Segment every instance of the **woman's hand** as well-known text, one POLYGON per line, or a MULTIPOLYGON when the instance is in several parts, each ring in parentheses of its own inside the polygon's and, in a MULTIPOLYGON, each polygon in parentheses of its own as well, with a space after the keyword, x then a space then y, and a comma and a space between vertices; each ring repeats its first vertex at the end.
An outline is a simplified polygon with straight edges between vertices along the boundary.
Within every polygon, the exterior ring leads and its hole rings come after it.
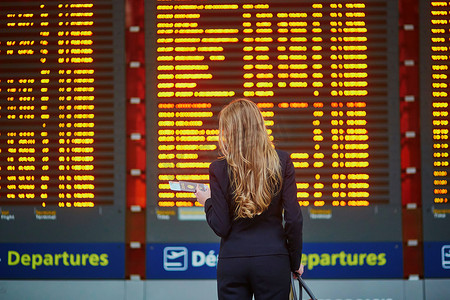
POLYGON ((297 280, 297 276, 296 273, 297 273, 301 276, 303 274, 304 270, 304 266, 302 263, 299 268, 293 276, 295 280, 296 278, 297 280))
POLYGON ((208 186, 205 185, 205 189, 204 191, 200 190, 198 186, 197 185, 196 192, 193 194, 196 196, 197 200, 200 204, 204 206, 205 203, 207 199, 211 198, 211 192, 208 186))

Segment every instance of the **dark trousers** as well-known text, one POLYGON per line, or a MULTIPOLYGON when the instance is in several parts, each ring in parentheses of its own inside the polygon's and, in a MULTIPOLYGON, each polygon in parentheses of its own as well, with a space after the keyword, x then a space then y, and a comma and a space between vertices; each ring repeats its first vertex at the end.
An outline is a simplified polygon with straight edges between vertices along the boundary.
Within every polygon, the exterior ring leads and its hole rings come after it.
POLYGON ((217 267, 217 274, 218 296, 219 300, 244 300, 248 299, 251 300, 254 294, 255 300, 289 300, 291 274, 289 258, 287 255, 269 255, 262 256, 235 258, 220 258, 217 267))

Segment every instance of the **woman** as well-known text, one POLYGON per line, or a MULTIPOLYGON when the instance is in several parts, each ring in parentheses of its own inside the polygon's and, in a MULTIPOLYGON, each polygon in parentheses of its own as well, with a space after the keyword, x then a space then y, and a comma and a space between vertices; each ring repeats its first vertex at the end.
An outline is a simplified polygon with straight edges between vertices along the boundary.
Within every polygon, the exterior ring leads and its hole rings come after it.
POLYGON ((289 296, 291 272, 304 273, 301 263, 302 241, 302 215, 296 194, 295 172, 291 159, 286 152, 275 150, 271 142, 261 113, 255 103, 245 99, 237 99, 225 107, 219 115, 219 148, 224 157, 211 163, 209 170, 210 178, 210 190, 202 191, 198 189, 195 194, 199 203, 204 205, 208 224, 221 239, 217 272, 218 295, 220 300, 233 299, 254 299, 287 300, 289 296), (283 227, 283 213, 285 223, 283 227))

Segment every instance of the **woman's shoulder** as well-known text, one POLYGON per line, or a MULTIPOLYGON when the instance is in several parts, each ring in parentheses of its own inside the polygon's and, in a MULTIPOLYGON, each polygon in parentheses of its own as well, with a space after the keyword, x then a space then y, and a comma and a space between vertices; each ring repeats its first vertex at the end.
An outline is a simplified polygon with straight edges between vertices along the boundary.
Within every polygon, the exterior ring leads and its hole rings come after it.
POLYGON ((276 149, 276 151, 280 159, 280 161, 285 161, 290 158, 290 154, 287 152, 282 150, 276 149))
POLYGON ((226 183, 227 181, 228 183, 228 165, 226 161, 226 159, 222 159, 220 158, 216 160, 215 160, 211 163, 209 167, 209 170, 210 180, 212 176, 216 178, 221 182, 221 185, 226 183))
POLYGON ((226 169, 227 165, 227 162, 225 158, 218 158, 211 163, 209 167, 211 170, 215 170, 226 169))

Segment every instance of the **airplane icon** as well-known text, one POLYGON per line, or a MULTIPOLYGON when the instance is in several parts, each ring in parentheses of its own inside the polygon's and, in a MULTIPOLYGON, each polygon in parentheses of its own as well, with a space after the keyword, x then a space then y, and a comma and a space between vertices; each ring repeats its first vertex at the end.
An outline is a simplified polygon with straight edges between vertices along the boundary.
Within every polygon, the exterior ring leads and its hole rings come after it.
POLYGON ((174 251, 170 251, 170 254, 167 254, 166 258, 173 260, 171 259, 176 259, 184 255, 185 255, 185 254, 184 250, 179 251, 181 252, 174 251))
POLYGON ((186 271, 188 267, 188 249, 185 247, 165 247, 164 249, 163 266, 166 271, 186 271))
POLYGON ((442 267, 445 269, 450 269, 450 245, 444 245, 441 250, 442 256, 441 255, 442 261, 442 267))

